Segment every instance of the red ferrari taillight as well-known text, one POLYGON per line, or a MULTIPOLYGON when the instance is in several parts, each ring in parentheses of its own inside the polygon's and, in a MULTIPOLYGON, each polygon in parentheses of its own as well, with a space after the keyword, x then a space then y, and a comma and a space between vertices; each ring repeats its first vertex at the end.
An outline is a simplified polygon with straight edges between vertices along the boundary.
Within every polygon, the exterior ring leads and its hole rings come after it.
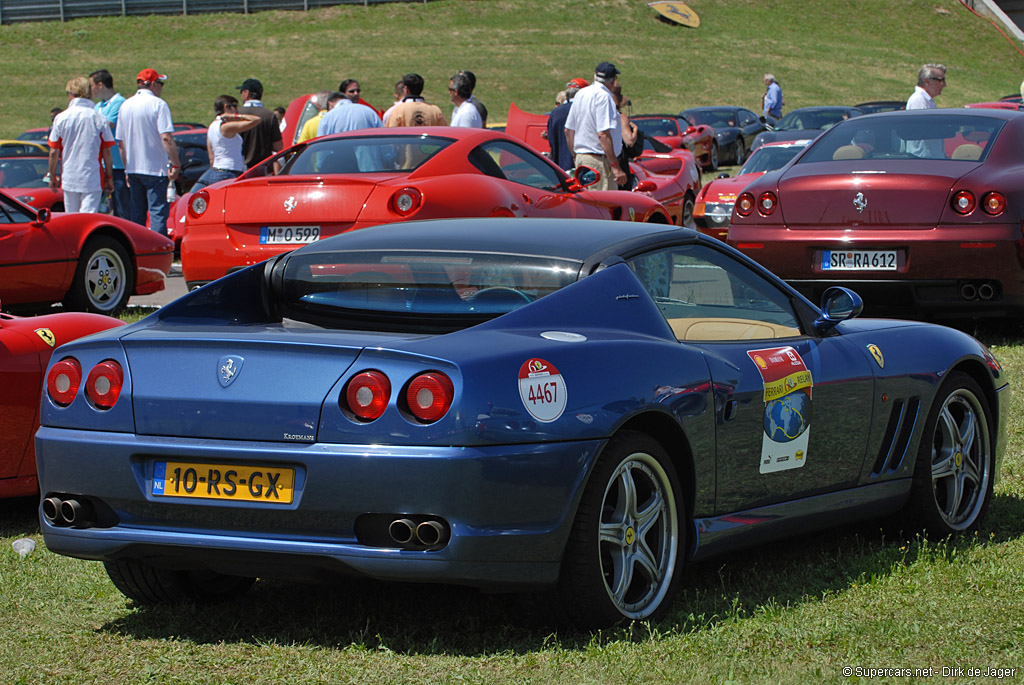
POLYGON ((994 216, 1000 215, 1006 208, 1007 202, 1005 196, 1001 193, 996 191, 992 191, 985 194, 982 198, 982 207, 985 213, 994 216))
POLYGON ((391 197, 390 204, 391 210, 402 216, 408 216, 415 212, 422 204, 422 194, 418 189, 411 187, 406 187, 398 191, 391 197))
POLYGON ((755 205, 754 196, 750 193, 744 192, 736 199, 735 210, 741 216, 750 216, 753 211, 755 205))
POLYGON ((390 397, 391 387, 389 379, 381 371, 372 370, 362 372, 353 377, 348 383, 343 394, 344 403, 341 409, 346 409, 360 419, 367 421, 372 421, 380 417, 386 409, 390 397))
POLYGON ((758 210, 763 215, 768 216, 774 213, 778 205, 778 200, 776 195, 770 191, 766 191, 759 196, 757 204, 758 210))
POLYGON ((47 391, 53 402, 60 406, 65 407, 71 404, 78 392, 82 379, 82 371, 79 362, 71 357, 67 357, 53 365, 47 375, 46 383, 47 391))
POLYGON ((123 386, 123 371, 120 365, 114 360, 105 360, 94 367, 90 372, 86 380, 85 390, 87 396, 98 409, 106 410, 111 408, 116 404, 123 386))
POLYGON ((964 215, 970 214, 975 208, 977 203, 974 194, 967 190, 961 190, 954 194, 952 201, 952 208, 958 213, 964 215))
POLYGON ((425 422, 432 422, 436 421, 445 415, 451 406, 453 398, 454 389, 451 381, 444 373, 432 371, 416 376, 409 384, 405 394, 405 398, 410 412, 419 420, 425 422))
POLYGON ((209 201, 209 193, 205 190, 200 190, 193 194, 189 202, 187 209, 188 214, 193 218, 198 218, 204 214, 208 207, 209 201))

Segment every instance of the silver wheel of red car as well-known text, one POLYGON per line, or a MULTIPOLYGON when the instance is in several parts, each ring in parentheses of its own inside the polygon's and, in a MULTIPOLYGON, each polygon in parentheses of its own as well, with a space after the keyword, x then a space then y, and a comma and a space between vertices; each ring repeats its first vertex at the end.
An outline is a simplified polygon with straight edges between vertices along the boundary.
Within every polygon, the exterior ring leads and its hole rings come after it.
POLYGON ((566 611, 575 621, 588 625, 607 625, 623 620, 652 620, 664 612, 678 582, 678 566, 682 537, 682 497, 674 467, 660 444, 648 435, 626 431, 612 439, 599 459, 585 489, 573 527, 562 572, 560 592, 566 611))
POLYGON ((690 228, 695 228, 696 226, 693 214, 695 205, 694 199, 692 195, 688 194, 685 196, 681 219, 682 226, 690 228))
POLYGON ((709 155, 708 170, 713 171, 717 171, 719 167, 719 151, 718 147, 717 142, 712 145, 709 155))
POLYGON ((911 512, 928 533, 939 536, 969 532, 975 530, 983 520, 992 493, 994 464, 994 451, 991 436, 991 418, 987 400, 976 382, 965 374, 953 371, 942 385, 928 419, 915 470, 912 496, 910 502, 911 512))
POLYGON ((173 604, 190 601, 207 603, 229 599, 243 595, 254 583, 256 578, 233 576, 202 570, 172 570, 159 568, 131 559, 104 562, 105 570, 113 583, 124 595, 142 604, 173 604))
POLYGON ((133 278, 132 263, 124 247, 114 239, 106 236, 98 236, 89 240, 81 253, 73 282, 63 303, 70 309, 111 315, 115 315, 126 306, 133 288, 133 278))

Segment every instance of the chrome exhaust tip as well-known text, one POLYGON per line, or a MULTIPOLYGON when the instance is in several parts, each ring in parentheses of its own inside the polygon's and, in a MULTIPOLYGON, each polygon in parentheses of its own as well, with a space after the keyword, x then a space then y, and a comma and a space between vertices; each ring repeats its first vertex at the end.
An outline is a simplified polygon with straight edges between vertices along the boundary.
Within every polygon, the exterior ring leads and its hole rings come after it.
POLYGON ((392 540, 397 543, 403 545, 407 544, 412 541, 416 527, 413 521, 404 518, 392 521, 388 528, 388 533, 392 540))

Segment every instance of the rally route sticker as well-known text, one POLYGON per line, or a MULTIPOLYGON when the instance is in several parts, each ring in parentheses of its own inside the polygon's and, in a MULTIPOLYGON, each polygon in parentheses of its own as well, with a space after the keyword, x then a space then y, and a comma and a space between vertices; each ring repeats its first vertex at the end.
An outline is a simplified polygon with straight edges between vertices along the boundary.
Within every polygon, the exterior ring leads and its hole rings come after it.
POLYGON ((748 355, 757 367, 763 382, 765 407, 764 412, 762 450, 759 472, 764 474, 803 467, 806 462, 812 411, 811 393, 813 385, 811 374, 797 351, 789 346, 748 351, 748 355))
POLYGON ((522 402, 531 416, 543 423, 553 422, 561 416, 566 406, 567 390, 565 381, 554 365, 543 359, 534 358, 525 362, 521 367, 519 373, 519 390, 522 402))

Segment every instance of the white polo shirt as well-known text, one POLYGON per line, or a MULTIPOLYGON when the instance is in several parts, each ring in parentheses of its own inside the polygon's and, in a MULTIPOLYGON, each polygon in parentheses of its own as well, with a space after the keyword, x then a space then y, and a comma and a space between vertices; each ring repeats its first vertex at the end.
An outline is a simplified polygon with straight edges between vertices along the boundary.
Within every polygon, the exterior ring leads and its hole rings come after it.
POLYGON ((467 99, 460 104, 453 112, 451 123, 451 127, 483 128, 483 122, 479 111, 473 103, 467 99))
POLYGON ((163 176, 167 174, 168 155, 162 143, 161 134, 173 132, 173 124, 168 104, 148 89, 139 89, 135 95, 125 101, 120 110, 116 134, 116 139, 124 144, 125 154, 124 166, 127 174, 140 174, 154 176, 163 176))
POLYGON ((67 191, 83 193, 96 192, 102 190, 101 161, 102 149, 112 147, 114 143, 107 118, 94 109, 94 102, 85 98, 75 98, 69 102, 68 108, 55 117, 47 144, 52 148, 61 150, 61 187, 67 191))
POLYGON ((565 128, 574 131, 574 154, 589 154, 604 155, 597 133, 601 131, 609 131, 613 145, 613 151, 616 156, 621 152, 622 146, 621 123, 612 93, 603 83, 596 82, 580 90, 572 101, 566 122, 565 128))

